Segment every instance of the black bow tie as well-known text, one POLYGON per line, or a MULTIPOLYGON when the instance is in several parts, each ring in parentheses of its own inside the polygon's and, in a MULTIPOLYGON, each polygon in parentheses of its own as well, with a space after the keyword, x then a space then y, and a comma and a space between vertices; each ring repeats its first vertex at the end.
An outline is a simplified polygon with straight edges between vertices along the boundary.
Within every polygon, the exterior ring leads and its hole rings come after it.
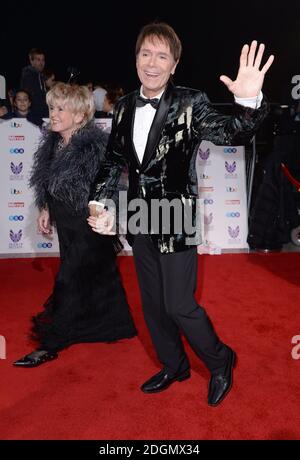
POLYGON ((147 104, 149 103, 155 109, 157 109, 158 108, 159 100, 158 98, 150 98, 152 99, 143 98, 142 96, 138 96, 136 102, 136 106, 138 107, 142 107, 147 104))

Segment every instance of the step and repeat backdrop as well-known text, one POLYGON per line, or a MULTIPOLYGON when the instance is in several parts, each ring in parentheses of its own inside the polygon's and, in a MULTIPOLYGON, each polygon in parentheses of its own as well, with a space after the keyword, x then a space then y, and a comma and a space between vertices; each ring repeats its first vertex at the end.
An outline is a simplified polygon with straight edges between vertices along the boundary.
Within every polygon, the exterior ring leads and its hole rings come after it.
MULTIPOLYGON (((33 193, 28 186, 28 179, 32 163, 33 154, 42 138, 43 130, 30 123, 25 119, 15 119, 0 121, 0 253, 1 257, 7 257, 19 255, 57 255, 59 251, 57 236, 54 227, 52 235, 46 236, 38 232, 36 222, 38 212, 34 205, 33 193)), ((244 147, 230 147, 216 146, 209 142, 202 142, 199 148, 196 165, 198 177, 199 196, 201 204, 201 231, 203 244, 197 248, 199 253, 219 254, 224 250, 247 249, 247 206, 244 147)), ((99 119, 95 121, 99 129, 110 130, 111 119, 99 119)), ((130 253, 130 248, 123 238, 124 251, 130 253)))

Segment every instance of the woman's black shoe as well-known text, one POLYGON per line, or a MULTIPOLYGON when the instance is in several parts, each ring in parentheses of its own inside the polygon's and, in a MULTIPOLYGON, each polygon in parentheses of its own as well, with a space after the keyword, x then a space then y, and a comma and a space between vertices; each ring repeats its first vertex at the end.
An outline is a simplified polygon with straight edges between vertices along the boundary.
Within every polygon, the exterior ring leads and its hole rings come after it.
POLYGON ((14 366, 25 367, 35 367, 42 364, 46 362, 57 358, 58 356, 57 352, 50 351, 44 350, 36 350, 31 353, 27 355, 26 355, 13 363, 14 366))

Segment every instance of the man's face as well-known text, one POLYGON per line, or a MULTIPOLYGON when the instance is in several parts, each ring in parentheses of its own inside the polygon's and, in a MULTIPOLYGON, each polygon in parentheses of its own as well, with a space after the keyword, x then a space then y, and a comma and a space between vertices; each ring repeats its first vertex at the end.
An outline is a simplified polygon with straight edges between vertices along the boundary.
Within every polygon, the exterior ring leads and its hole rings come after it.
POLYGON ((32 57, 30 57, 30 62, 33 67, 39 72, 41 72, 44 70, 45 64, 45 58, 44 54, 36 54, 32 57))
POLYGON ((162 41, 155 37, 152 39, 146 38, 143 43, 137 56, 136 61, 137 72, 142 85, 142 91, 147 98, 154 97, 163 91, 167 84, 170 77, 175 71, 177 65, 171 52, 169 46, 166 42, 162 41))

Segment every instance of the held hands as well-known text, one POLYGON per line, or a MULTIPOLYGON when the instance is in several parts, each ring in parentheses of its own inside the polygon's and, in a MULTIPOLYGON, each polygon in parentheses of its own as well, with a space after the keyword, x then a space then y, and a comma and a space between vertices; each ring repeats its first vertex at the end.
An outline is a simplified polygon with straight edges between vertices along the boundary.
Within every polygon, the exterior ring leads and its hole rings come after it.
POLYGON ((265 46, 264 44, 260 44, 256 55, 257 45, 257 41, 253 40, 249 49, 249 44, 245 44, 242 49, 240 57, 240 65, 237 77, 234 81, 224 75, 219 78, 236 97, 245 98, 255 97, 259 95, 264 81, 264 77, 274 60, 274 56, 272 54, 264 65, 261 70, 259 70, 264 52, 265 46))
POLYGON ((38 230, 43 233, 48 234, 51 232, 50 217, 49 212, 47 209, 43 209, 40 213, 37 219, 38 230))
POLYGON ((100 234, 105 235, 115 235, 116 233, 114 229, 115 218, 113 214, 105 209, 103 206, 92 203, 88 205, 90 210, 90 215, 87 220, 93 231, 100 234))

